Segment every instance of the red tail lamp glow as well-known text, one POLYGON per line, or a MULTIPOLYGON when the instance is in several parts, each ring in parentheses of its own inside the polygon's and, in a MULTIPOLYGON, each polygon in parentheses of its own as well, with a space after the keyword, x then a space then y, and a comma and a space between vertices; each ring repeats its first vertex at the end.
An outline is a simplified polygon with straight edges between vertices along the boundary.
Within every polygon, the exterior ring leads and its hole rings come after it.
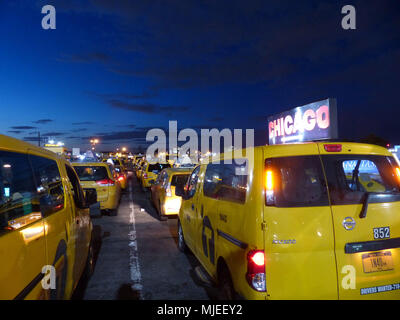
POLYGON ((271 191, 269 190, 273 190, 273 175, 271 170, 267 170, 266 173, 265 184, 266 190, 271 191))
POLYGON ((341 152, 342 150, 342 145, 340 144, 324 144, 324 147, 325 151, 330 152, 341 152))
POLYGON ((253 263, 258 266, 264 266, 265 264, 265 257, 264 252, 260 251, 255 251, 250 257, 253 263))

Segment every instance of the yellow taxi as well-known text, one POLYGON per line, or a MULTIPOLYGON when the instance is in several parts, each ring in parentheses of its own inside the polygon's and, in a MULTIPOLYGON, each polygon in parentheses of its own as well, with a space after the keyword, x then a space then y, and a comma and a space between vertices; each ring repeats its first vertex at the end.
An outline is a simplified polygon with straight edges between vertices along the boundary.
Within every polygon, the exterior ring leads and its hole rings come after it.
POLYGON ((239 297, 252 299, 400 299, 400 172, 399 165, 388 150, 379 146, 347 142, 337 143, 310 142, 306 143, 275 145, 244 149, 241 157, 227 153, 219 157, 220 163, 214 161, 195 168, 184 188, 176 188, 176 194, 182 196, 178 225, 178 246, 183 251, 188 247, 200 261, 205 275, 219 286, 222 297, 228 299, 239 297))
POLYGON ((181 186, 185 185, 187 180, 189 176, 193 169, 184 169, 170 168, 162 170, 154 184, 151 187, 151 197, 153 204, 157 210, 160 216, 160 220, 164 220, 170 215, 178 215, 181 203, 181 197, 175 195, 175 189, 177 186, 181 186))
POLYGON ((78 162, 72 164, 78 175, 82 186, 85 189, 95 189, 97 192, 98 201, 100 202, 101 210, 106 210, 112 215, 116 215, 121 195, 121 186, 113 167, 113 166, 107 163, 99 162, 78 162))
POLYGON ((146 165, 147 161, 143 158, 141 159, 140 159, 137 165, 136 170, 136 175, 137 179, 141 180, 142 170, 143 172, 143 167, 146 165))
POLYGON ((114 169, 116 173, 117 177, 116 177, 118 180, 121 186, 121 190, 126 190, 128 185, 128 177, 126 173, 122 167, 120 166, 115 166, 114 169))
POLYGON ((92 224, 90 217, 91 211, 97 201, 95 192, 88 190, 85 194, 80 185, 78 176, 69 162, 54 153, 19 140, 2 135, 0 135, 0 294, 0 299, 69 299, 83 274, 90 275, 93 269, 92 224))
POLYGON ((146 162, 143 166, 140 178, 140 181, 143 189, 150 188, 152 184, 156 181, 158 175, 162 170, 166 168, 170 168, 171 166, 169 163, 163 164, 160 163, 146 162))

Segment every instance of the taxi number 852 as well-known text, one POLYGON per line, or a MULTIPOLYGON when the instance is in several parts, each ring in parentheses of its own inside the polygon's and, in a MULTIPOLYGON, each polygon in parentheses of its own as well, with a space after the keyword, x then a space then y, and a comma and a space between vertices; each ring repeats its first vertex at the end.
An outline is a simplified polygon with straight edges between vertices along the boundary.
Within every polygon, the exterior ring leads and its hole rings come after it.
POLYGON ((388 227, 381 227, 379 228, 375 228, 373 229, 374 239, 385 239, 390 238, 390 228, 388 227))

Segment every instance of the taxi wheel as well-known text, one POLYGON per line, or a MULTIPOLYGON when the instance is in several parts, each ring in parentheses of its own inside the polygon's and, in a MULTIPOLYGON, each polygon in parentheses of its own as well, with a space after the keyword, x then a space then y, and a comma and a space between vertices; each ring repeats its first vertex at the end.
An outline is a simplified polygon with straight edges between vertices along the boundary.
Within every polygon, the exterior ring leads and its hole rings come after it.
POLYGON ((109 215, 112 216, 117 216, 118 211, 117 207, 116 209, 109 210, 109 215))
POLYGON ((226 266, 222 266, 218 276, 218 287, 219 291, 218 298, 220 300, 235 300, 235 291, 234 289, 232 280, 228 269, 226 266))
POLYGON ((183 231, 180 221, 178 219, 178 248, 180 251, 185 253, 189 251, 188 250, 187 246, 185 242, 183 231))

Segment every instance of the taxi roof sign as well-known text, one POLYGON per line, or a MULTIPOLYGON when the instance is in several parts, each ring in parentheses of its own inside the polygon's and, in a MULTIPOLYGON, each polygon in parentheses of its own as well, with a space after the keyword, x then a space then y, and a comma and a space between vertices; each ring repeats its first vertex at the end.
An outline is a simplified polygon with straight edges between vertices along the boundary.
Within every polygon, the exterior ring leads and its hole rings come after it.
POLYGON ((337 114, 336 99, 330 98, 305 105, 268 117, 269 145, 299 142, 318 140, 335 139, 338 139, 337 128, 337 114))

